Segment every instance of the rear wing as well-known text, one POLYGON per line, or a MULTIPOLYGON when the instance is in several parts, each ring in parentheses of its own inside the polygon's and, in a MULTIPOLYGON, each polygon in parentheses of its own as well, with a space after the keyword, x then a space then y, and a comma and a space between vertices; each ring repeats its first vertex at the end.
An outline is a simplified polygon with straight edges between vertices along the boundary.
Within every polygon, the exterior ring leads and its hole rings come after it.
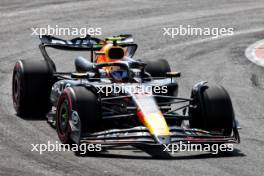
POLYGON ((80 37, 69 40, 66 40, 58 38, 53 36, 47 35, 43 35, 39 37, 41 42, 40 46, 41 45, 45 47, 50 47, 58 49, 67 50, 82 50, 93 51, 100 50, 105 44, 106 43, 115 40, 117 41, 117 44, 123 47, 134 46, 137 48, 137 44, 135 44, 133 40, 132 35, 122 35, 113 37, 109 37, 103 40, 98 38, 92 37, 88 35, 84 38, 80 38, 80 37))
POLYGON ((84 38, 75 38, 70 40, 66 40, 58 38, 53 36, 48 35, 44 35, 39 37, 41 42, 40 46, 41 45, 45 47, 50 47, 58 49, 67 50, 89 50, 87 51, 94 50, 100 50, 103 44, 103 41, 97 38, 91 37, 92 36, 87 36, 84 38))
POLYGON ((56 70, 56 66, 52 60, 49 56, 46 50, 46 47, 49 47, 62 50, 83 51, 90 51, 91 53, 91 57, 90 59, 92 63, 93 61, 94 53, 95 51, 99 51, 105 44, 111 42, 115 42, 119 45, 127 48, 128 56, 129 57, 133 57, 137 49, 137 45, 133 40, 132 35, 122 35, 111 37, 109 37, 105 39, 101 39, 93 37, 89 35, 83 38, 77 37, 79 38, 74 38, 70 40, 66 40, 49 35, 41 35, 43 36, 39 36, 40 42, 39 47, 44 58, 50 64, 54 71, 56 70))

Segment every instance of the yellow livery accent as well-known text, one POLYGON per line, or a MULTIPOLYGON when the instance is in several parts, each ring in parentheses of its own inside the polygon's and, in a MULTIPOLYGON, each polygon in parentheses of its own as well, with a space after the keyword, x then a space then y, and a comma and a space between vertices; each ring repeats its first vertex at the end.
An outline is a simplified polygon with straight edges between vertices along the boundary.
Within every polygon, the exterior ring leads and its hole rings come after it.
POLYGON ((140 119, 142 122, 148 129, 151 135, 161 136, 165 136, 170 135, 169 127, 168 126, 164 117, 161 112, 155 113, 149 113, 145 114, 144 112, 140 111, 138 115, 139 115, 140 119))

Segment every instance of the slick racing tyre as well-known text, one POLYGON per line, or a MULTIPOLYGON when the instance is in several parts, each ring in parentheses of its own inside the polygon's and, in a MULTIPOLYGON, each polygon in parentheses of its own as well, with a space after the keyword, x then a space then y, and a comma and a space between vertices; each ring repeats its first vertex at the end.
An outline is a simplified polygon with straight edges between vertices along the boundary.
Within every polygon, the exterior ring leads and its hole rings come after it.
POLYGON ((200 92, 192 93, 191 96, 194 100, 191 105, 189 113, 190 117, 190 128, 197 128, 205 130, 212 131, 220 132, 227 136, 231 135, 233 126, 234 117, 234 113, 230 97, 226 90, 220 86, 213 86, 209 87, 205 86, 200 89, 200 92))
POLYGON ((15 65, 13 71, 12 88, 12 92, 13 104, 18 116, 25 117, 37 117, 44 116, 50 111, 51 107, 50 98, 49 100, 52 85, 53 83, 53 78, 51 69, 49 67, 47 62, 43 60, 37 61, 19 60, 15 65))
POLYGON ((86 87, 82 87, 76 86, 78 87, 69 87, 64 90, 60 97, 57 105, 56 116, 56 127, 58 136, 62 143, 66 144, 67 143, 72 143, 72 139, 70 137, 72 130, 71 128, 73 125, 81 131, 81 136, 88 132, 92 132, 97 130, 100 123, 101 116, 100 103, 95 93, 90 90, 85 88, 86 87))
POLYGON ((170 72, 171 70, 170 66, 167 60, 161 59, 157 60, 149 61, 145 61, 146 65, 145 70, 147 72, 153 77, 165 77, 167 72, 170 72))
MULTIPOLYGON (((167 60, 161 59, 157 60, 149 61, 145 61, 146 65, 145 67, 145 71, 151 75, 153 77, 166 77, 166 73, 169 72, 171 72, 171 69, 169 64, 167 60)), ((177 96, 178 92, 178 85, 176 81, 175 83, 171 83, 166 85, 167 93, 154 93, 157 95, 173 96, 177 96)), ((159 102, 167 102, 169 101, 163 98, 157 98, 155 99, 159 102)))

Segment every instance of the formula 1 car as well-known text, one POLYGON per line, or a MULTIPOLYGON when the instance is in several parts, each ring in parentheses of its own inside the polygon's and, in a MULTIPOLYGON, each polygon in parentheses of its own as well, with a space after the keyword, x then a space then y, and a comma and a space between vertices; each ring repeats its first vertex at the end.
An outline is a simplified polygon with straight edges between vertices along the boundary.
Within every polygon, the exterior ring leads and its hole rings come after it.
POLYGON ((240 143, 239 134, 230 97, 226 90, 221 86, 211 86, 204 82, 200 82, 194 85, 189 98, 178 98, 178 84, 175 79, 180 76, 180 72, 172 72, 168 63, 165 59, 145 61, 132 59, 137 47, 131 35, 123 35, 101 39, 88 36, 84 38, 75 38, 71 40, 64 40, 49 35, 40 37, 41 42, 39 47, 45 60, 19 60, 15 65, 13 72, 12 94, 14 107, 18 115, 24 117, 49 114, 56 124, 57 133, 61 142, 65 144, 73 143, 100 144, 106 147, 111 147, 127 145, 138 146, 160 146, 164 144, 174 144, 179 142, 220 144, 227 143, 240 143), (46 47, 51 47, 56 49, 76 51, 90 51, 90 61, 80 56, 75 59, 75 69, 71 72, 57 72, 55 64, 46 51, 46 47))

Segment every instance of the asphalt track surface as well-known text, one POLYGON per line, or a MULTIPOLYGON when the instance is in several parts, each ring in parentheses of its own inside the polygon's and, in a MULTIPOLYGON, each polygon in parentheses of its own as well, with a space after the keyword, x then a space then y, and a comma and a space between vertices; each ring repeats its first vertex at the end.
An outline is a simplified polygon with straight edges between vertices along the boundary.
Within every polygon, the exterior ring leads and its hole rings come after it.
MULTIPOLYGON (((235 175, 247 176, 252 175, 264 175, 264 154, 263 150, 264 144, 263 134, 264 122, 264 69, 252 63, 245 57, 244 52, 248 45, 264 38, 263 28, 264 0, 199 0, 171 1, 167 0, 153 1, 149 0, 143 1, 139 0, 105 1, 100 0, 84 1, 76 1, 60 0, 55 3, 51 0, 41 1, 1 0, 0 5, 0 117, 0 175, 152 175, 220 175, 224 176, 235 175), (48 24, 53 25, 85 27, 89 26, 96 27, 101 27, 104 36, 125 33, 132 33, 140 47, 135 57, 142 59, 154 59, 167 58, 174 70, 181 71, 183 76, 179 79, 180 87, 180 96, 189 96, 191 88, 197 81, 206 80, 213 84, 221 84, 230 92, 237 118, 242 128, 240 132, 242 143, 235 146, 235 151, 220 155, 214 155, 206 153, 180 153, 170 160, 154 159, 145 153, 135 149, 116 150, 94 157, 76 157, 73 152, 48 152, 41 155, 36 152, 31 152, 31 143, 45 143, 49 140, 53 142, 58 140, 55 130, 48 125, 45 120, 37 117, 33 119, 22 119, 17 117, 12 106, 11 93, 11 84, 12 68, 17 59, 42 59, 38 46, 39 41, 36 36, 32 36, 30 28, 48 24), (194 36, 177 37, 173 39, 163 36, 162 27, 173 27, 181 24, 205 27, 234 27, 235 35, 212 40, 194 36)), ((73 61, 65 61, 63 67, 71 65, 73 61)))

